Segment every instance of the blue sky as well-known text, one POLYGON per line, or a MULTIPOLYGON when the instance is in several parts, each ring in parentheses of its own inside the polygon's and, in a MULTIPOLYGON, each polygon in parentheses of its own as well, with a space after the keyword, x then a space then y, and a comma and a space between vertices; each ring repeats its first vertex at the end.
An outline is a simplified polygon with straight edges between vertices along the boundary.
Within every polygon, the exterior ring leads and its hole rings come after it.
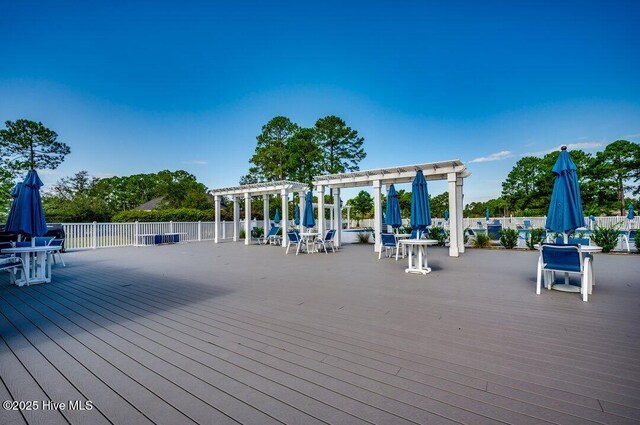
MULTIPOLYGON (((316 119, 331 114, 339 115, 365 138, 366 159, 360 164, 362 169, 454 159, 464 160, 473 174, 465 183, 465 202, 490 199, 500 194, 500 183, 523 154, 541 154, 565 144, 593 152, 620 138, 640 142, 640 33, 636 19, 640 14, 640 1, 554 2, 424 2, 420 1, 358 2, 129 2, 125 5, 108 2, 2 2, 0 37, 3 46, 0 63, 0 121, 26 118, 43 122, 73 149, 60 169, 42 172, 46 185, 82 169, 96 176, 124 175, 168 169, 186 169, 209 187, 234 185, 246 170, 261 126, 276 115, 285 115, 302 126, 312 126, 316 119)), ((431 183, 430 191, 435 194, 445 191, 445 184, 431 183)))

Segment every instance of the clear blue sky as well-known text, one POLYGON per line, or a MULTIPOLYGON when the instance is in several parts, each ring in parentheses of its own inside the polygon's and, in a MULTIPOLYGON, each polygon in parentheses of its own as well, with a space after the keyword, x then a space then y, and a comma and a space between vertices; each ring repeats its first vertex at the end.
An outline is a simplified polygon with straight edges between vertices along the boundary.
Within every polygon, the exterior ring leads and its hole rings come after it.
MULTIPOLYGON (((465 184, 466 202, 499 196, 501 182, 518 159, 528 153, 544 153, 565 143, 592 152, 619 138, 640 142, 640 1, 565 2, 549 1, 457 2, 393 1, 347 2, 237 2, 189 1, 119 2, 15 1, 1 0, 0 35, 0 121, 26 118, 43 122, 73 149, 60 169, 42 174, 46 185, 84 168, 96 176, 124 175, 168 169, 186 169, 209 187, 234 185, 247 170, 260 127, 275 115, 285 115, 302 126, 312 126, 317 118, 337 114, 365 137, 366 158, 361 164, 362 169, 453 159, 464 160, 473 174, 465 184)), ((431 193, 444 192, 444 184, 431 184, 431 193)))

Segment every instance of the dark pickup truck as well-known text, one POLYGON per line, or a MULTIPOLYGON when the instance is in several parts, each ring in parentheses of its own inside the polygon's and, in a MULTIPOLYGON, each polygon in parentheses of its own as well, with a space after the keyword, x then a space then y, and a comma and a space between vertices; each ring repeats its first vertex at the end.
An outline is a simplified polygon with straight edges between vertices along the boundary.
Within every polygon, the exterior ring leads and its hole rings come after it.
MULTIPOLYGON (((65 239, 65 233, 63 227, 60 225, 52 224, 47 226, 48 230, 45 236, 54 237, 57 239, 65 239)), ((0 242, 13 242, 17 241, 18 237, 17 233, 9 232, 5 231, 5 225, 0 225, 0 242)), ((30 238, 25 238, 22 240, 30 240, 30 238)), ((62 250, 64 253, 64 243, 62 250)))

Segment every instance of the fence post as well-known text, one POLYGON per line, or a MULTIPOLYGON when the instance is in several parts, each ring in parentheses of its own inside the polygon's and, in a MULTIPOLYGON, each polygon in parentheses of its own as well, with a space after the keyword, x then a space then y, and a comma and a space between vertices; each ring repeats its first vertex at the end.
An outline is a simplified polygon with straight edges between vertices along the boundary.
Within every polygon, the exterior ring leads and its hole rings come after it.
POLYGON ((197 239, 199 241, 203 240, 202 239, 202 225, 201 227, 202 222, 200 221, 198 221, 197 232, 198 232, 197 239))
POLYGON ((225 240, 226 238, 226 220, 223 220, 222 223, 222 240, 225 240))
POLYGON ((173 233, 174 231, 173 221, 170 221, 169 224, 170 224, 170 228, 169 233, 173 233))
POLYGON ((92 224, 92 249, 96 249, 97 247, 97 223, 94 221, 92 224))
POLYGON ((140 235, 139 228, 139 221, 136 220, 135 223, 135 237, 134 246, 138 246, 138 242, 140 238, 139 233, 140 235))

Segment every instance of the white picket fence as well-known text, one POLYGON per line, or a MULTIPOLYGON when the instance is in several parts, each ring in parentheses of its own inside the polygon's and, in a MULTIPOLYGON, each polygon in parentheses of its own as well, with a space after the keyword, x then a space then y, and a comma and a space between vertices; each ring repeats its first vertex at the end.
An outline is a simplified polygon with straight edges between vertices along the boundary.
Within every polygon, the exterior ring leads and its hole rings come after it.
MULTIPOLYGON (((214 221, 202 222, 145 222, 123 223, 61 223, 66 235, 65 247, 69 250, 92 249, 113 247, 134 246, 140 242, 138 235, 149 234, 183 233, 180 240, 188 242, 214 240, 215 232, 214 221)), ((497 220, 506 228, 516 228, 524 225, 524 220, 530 220, 532 227, 544 228, 546 217, 492 217, 490 221, 497 220)), ((622 228, 626 229, 629 225, 628 219, 623 216, 611 216, 607 217, 597 217, 595 223, 600 226, 611 226, 622 222, 622 228)), ((220 240, 231 240, 234 234, 233 222, 221 221, 220 240)), ((478 227, 478 221, 484 226, 487 221, 483 218, 463 218, 463 226, 471 228, 478 227)), ((360 227, 373 227, 373 220, 360 220, 360 227)), ((640 228, 640 217, 636 217, 631 224, 632 228, 636 229, 640 228)), ((263 221, 253 219, 250 227, 263 227, 263 221)), ((443 218, 433 218, 432 222, 437 225, 446 223, 443 218)), ((239 229, 244 229, 244 221, 240 220, 239 229)), ((352 220, 350 227, 356 227, 356 221, 352 220)), ((405 224, 409 226, 409 219, 404 219, 405 224)), ((589 223, 589 219, 585 218, 585 223, 589 223)), ((332 225, 329 221, 327 225, 332 225)))
MULTIPOLYGON (((114 247, 135 246, 141 242, 138 235, 150 234, 183 233, 179 240, 188 242, 214 240, 215 234, 215 227, 214 222, 202 222, 145 222, 123 223, 61 223, 66 236, 65 245, 66 250, 93 249, 114 247)), ((233 239, 233 222, 222 221, 220 228, 222 240, 233 239)), ((262 221, 253 220, 252 227, 262 227, 262 221)), ((242 220, 239 225, 240 230, 245 227, 242 220)))
MULTIPOLYGON (((533 228, 544 228, 546 223, 546 217, 490 217, 491 224, 495 220, 499 221, 503 228, 512 228, 516 229, 520 226, 525 227, 524 222, 528 220, 533 228)), ((640 216, 636 216, 630 223, 626 216, 604 216, 602 217, 595 217, 595 221, 591 225, 596 225, 604 227, 609 227, 620 223, 622 229, 627 229, 630 224, 632 229, 640 229, 640 216)), ((484 216, 479 218, 463 218, 463 228, 469 228, 486 227, 486 221, 484 216)), ((374 219, 364 219, 359 222, 359 227, 374 227, 374 219)), ((437 225, 442 224, 446 226, 447 222, 442 218, 432 218, 432 223, 437 225)), ((403 219, 403 224, 409 226, 411 221, 408 219, 403 219)), ((351 227, 357 227, 357 220, 351 220, 351 227)), ((585 222, 588 228, 590 222, 589 218, 585 216, 585 222)))

